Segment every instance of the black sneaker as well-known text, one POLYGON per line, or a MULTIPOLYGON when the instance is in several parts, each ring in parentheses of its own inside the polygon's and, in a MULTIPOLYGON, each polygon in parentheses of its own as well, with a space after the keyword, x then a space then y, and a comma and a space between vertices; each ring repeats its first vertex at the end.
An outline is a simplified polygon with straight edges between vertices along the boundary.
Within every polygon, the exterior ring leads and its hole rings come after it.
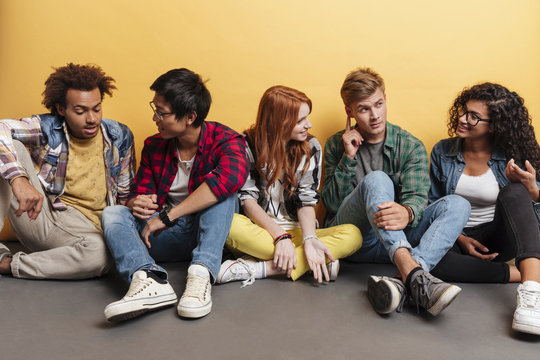
POLYGON ((392 278, 384 276, 375 276, 371 275, 368 280, 368 298, 375 311, 380 314, 387 314, 394 311, 401 312, 406 296, 406 288, 402 281, 396 278, 392 278))
POLYGON ((411 302, 419 307, 422 307, 434 316, 438 315, 440 313, 454 300, 461 290, 458 286, 446 283, 423 270, 418 270, 413 276, 410 282, 410 292, 411 302))

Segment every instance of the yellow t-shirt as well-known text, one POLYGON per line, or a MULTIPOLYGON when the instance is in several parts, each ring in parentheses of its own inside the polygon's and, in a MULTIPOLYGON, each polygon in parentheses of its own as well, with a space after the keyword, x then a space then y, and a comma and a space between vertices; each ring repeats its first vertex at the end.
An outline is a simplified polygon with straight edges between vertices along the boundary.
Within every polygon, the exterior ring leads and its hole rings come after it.
POLYGON ((106 181, 106 177, 103 147, 103 136, 100 128, 98 133, 94 138, 88 139, 81 139, 70 137, 69 152, 66 173, 65 188, 64 193, 60 196, 60 200, 66 205, 74 207, 86 216, 97 228, 101 230, 101 216, 103 209, 107 206, 106 199, 107 194, 106 181))

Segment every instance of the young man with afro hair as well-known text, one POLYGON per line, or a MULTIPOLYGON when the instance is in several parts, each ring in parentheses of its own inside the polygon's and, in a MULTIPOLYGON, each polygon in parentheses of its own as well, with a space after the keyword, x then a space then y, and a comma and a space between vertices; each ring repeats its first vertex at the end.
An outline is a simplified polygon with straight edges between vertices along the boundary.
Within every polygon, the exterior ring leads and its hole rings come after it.
POLYGON ((4 245, 0 243, 0 274, 10 274, 18 278, 41 279, 79 279, 100 276, 110 268, 109 258, 101 227, 101 214, 106 205, 123 204, 128 200, 130 184, 133 180, 136 167, 132 133, 127 126, 102 117, 102 101, 105 94, 111 96, 115 81, 96 65, 81 65, 70 63, 57 69, 46 79, 43 103, 50 113, 17 119, 0 119, 0 230, 7 215, 16 238, 31 252, 18 252, 14 254, 4 245))

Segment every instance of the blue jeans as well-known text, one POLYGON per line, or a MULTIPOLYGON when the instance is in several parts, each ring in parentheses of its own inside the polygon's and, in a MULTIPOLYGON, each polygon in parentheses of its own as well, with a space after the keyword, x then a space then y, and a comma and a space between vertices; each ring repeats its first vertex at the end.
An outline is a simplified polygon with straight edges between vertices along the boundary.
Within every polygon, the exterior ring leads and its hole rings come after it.
POLYGON ((404 230, 394 231, 377 227, 373 221, 374 215, 378 210, 377 205, 389 201, 395 201, 394 184, 387 174, 381 171, 375 171, 368 174, 360 184, 346 197, 338 210, 335 221, 339 224, 353 223, 360 229, 363 236, 363 246, 354 254, 347 259, 356 262, 392 263, 396 249, 407 248, 416 262, 420 264, 425 271, 429 271, 434 267, 453 245, 468 220, 470 212, 470 205, 468 201, 457 195, 448 195, 431 204, 426 208, 422 218, 416 227, 407 226, 404 230))
MULTIPOLYGON (((156 261, 187 261, 191 259, 191 264, 198 264, 206 267, 214 280, 217 276, 221 263, 223 247, 228 236, 237 200, 236 192, 225 200, 194 214, 187 215, 180 218, 175 226, 165 229, 157 236, 150 234, 151 248, 147 248, 140 235, 148 220, 142 220, 133 216, 130 209, 120 205, 106 207, 103 212, 102 222, 105 239, 115 262, 116 267, 123 278, 130 282, 133 274, 139 270, 153 271, 162 278, 167 279, 167 271, 156 263, 156 261)), ((158 216, 156 212, 151 218, 158 216)))

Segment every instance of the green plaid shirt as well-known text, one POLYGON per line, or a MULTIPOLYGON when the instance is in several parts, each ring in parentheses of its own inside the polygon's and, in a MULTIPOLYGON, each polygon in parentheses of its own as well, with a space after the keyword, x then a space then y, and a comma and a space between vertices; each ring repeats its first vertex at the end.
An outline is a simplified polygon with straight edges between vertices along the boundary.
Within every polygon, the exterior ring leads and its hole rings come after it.
MULTIPOLYGON (((427 153, 422 142, 411 134, 395 125, 387 123, 383 152, 383 171, 390 177, 394 184, 396 197, 395 201, 402 205, 410 206, 415 216, 412 226, 416 226, 421 218, 428 201, 428 191, 430 186, 429 175, 429 165, 427 153)), ((355 177, 355 169, 358 159, 358 153, 353 161, 345 155, 342 137, 344 129, 329 138, 326 143, 324 153, 325 177, 321 193, 323 202, 327 210, 326 225, 331 224, 342 202, 354 189, 357 185, 355 177)))

